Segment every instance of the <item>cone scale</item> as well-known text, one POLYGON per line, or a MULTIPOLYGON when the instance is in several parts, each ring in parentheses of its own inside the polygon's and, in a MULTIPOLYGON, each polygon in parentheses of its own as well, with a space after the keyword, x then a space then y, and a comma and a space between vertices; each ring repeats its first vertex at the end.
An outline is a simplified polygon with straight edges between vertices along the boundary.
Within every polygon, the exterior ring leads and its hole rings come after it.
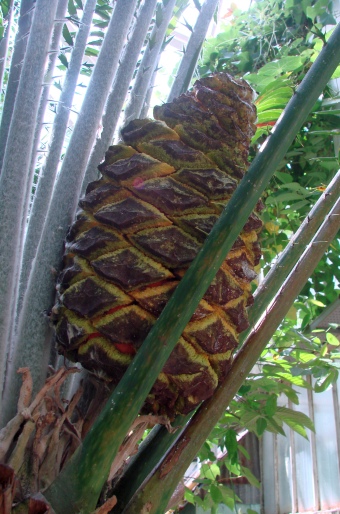
MULTIPOLYGON (((115 384, 119 381, 204 241, 246 170, 249 144, 255 129, 256 111, 251 102, 253 93, 246 82, 221 73, 196 82, 192 91, 167 104, 154 108, 154 119, 134 120, 122 130, 123 143, 109 148, 104 161, 99 167, 102 177, 88 186, 85 197, 80 200, 78 216, 67 237, 63 270, 58 281, 58 302, 53 311, 59 352, 82 365, 102 379, 115 384)), ((172 418, 177 414, 185 414, 211 395, 228 371, 231 356, 238 343, 238 334, 248 326, 246 307, 252 303, 251 282, 256 276, 254 269, 261 259, 258 237, 262 224, 257 214, 253 212, 199 305, 158 378, 143 407, 144 412, 165 414, 172 418)))

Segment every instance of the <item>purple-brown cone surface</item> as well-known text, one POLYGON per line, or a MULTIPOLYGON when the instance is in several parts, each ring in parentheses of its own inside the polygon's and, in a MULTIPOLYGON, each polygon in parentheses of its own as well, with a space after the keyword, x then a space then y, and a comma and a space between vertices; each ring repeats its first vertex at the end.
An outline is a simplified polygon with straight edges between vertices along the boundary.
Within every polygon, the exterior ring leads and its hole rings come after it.
MULTIPOLYGON (((246 82, 221 73, 196 82, 193 90, 175 100, 154 109, 155 120, 145 119, 132 121, 121 131, 124 143, 110 147, 103 162, 99 167, 103 177, 88 186, 86 196, 80 200, 80 210, 67 238, 63 272, 59 276, 56 332, 59 351, 105 380, 118 382, 190 264, 246 170, 249 142, 255 130, 256 111, 252 103, 252 90, 246 82)), ((250 283, 256 276, 254 269, 261 259, 258 237, 262 224, 255 211, 250 217, 177 344, 146 401, 143 411, 173 415, 189 412, 200 402, 210 396, 227 373, 232 352, 238 344, 238 333, 248 327, 246 307, 252 302, 250 283)))

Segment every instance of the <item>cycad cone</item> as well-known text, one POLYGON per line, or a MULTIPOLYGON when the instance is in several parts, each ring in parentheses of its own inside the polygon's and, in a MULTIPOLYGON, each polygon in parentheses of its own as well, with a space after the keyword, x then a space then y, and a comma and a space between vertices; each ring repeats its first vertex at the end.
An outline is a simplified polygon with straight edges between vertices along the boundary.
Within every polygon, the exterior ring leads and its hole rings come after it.
MULTIPOLYGON (((196 82, 193 90, 170 103, 154 108, 155 121, 147 119, 130 122, 122 131, 124 143, 110 147, 104 162, 99 167, 103 177, 88 186, 86 195, 80 202, 80 210, 67 238, 63 272, 59 278, 56 333, 59 351, 105 380, 118 382, 195 256, 246 169, 249 143, 255 129, 256 109, 251 103, 253 92, 246 82, 221 73, 196 82)), ((239 332, 247 327, 246 306, 251 303, 250 283, 256 276, 254 269, 260 258, 258 234, 263 224, 253 212, 186 328, 147 399, 143 411, 167 414, 172 418, 176 413, 186 413, 211 395, 228 370, 231 354, 237 345, 239 332)))

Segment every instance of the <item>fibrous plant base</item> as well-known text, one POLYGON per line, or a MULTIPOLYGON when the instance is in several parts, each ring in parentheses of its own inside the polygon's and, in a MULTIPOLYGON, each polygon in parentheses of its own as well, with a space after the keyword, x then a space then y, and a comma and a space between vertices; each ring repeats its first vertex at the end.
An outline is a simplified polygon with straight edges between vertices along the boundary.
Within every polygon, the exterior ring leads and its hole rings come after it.
MULTIPOLYGON (((130 122, 122 131, 123 143, 109 148, 104 161, 99 167, 103 177, 88 186, 86 196, 79 202, 80 210, 67 238, 64 265, 58 284, 59 301, 54 310, 58 350, 105 380, 118 382, 190 264, 246 171, 249 142, 255 130, 256 111, 251 102, 253 93, 246 82, 221 73, 196 82, 192 91, 167 104, 154 108, 155 120, 146 119, 130 122)), ((174 416, 178 413, 187 413, 203 400, 211 396, 217 385, 227 373, 232 352, 238 344, 238 333, 248 327, 246 307, 252 302, 250 282, 257 276, 254 270, 260 259, 258 237, 262 224, 257 215, 253 212, 190 321, 157 380, 144 405, 144 411, 174 416)))

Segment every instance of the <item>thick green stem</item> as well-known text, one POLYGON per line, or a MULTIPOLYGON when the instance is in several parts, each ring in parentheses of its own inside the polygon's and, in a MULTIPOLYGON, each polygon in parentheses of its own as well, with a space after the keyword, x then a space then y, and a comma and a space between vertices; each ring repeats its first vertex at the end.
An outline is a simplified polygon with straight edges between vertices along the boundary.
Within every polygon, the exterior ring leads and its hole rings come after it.
POLYGON ((87 164, 82 188, 84 194, 88 184, 92 181, 98 179, 98 173, 97 166, 104 158, 105 152, 112 142, 113 138, 122 110, 124 103, 138 60, 144 42, 150 25, 157 1, 155 0, 148 0, 141 8, 130 38, 126 45, 120 64, 115 77, 112 89, 108 97, 105 108, 105 113, 102 119, 102 129, 101 136, 97 139, 87 164))
POLYGON ((87 0, 84 6, 83 14, 78 32, 76 36, 58 105, 56 115, 54 119, 48 154, 40 175, 30 215, 25 242, 21 270, 19 289, 19 297, 17 309, 17 317, 19 316, 32 265, 37 249, 51 198, 59 164, 70 113, 80 71, 86 46, 87 39, 90 31, 92 19, 96 4, 96 0, 87 0))
POLYGON ((188 89, 197 64, 201 49, 211 21, 219 3, 219 0, 206 0, 202 6, 194 28, 189 40, 181 61, 167 101, 170 102, 188 89))
POLYGON ((340 60, 340 24, 302 82, 266 144, 261 150, 200 251, 140 349, 135 358, 82 444, 63 471, 46 492, 46 496, 58 513, 90 512, 108 475, 111 464, 131 424, 137 415, 156 378, 164 365, 191 316, 225 258, 270 179, 319 95, 327 83, 340 60), (60 497, 68 498, 68 502, 61 506, 60 497))
MULTIPOLYGON (((55 71, 55 67, 60 48, 60 43, 68 2, 68 0, 58 0, 58 4, 56 14, 56 19, 54 26, 48 57, 48 64, 45 72, 44 81, 42 89, 36 121, 34 140, 32 147, 31 161, 29 174, 30 178, 30 182, 32 182, 36 167, 38 151, 41 139, 41 135, 43 127, 44 118, 50 92, 50 88, 53 83, 55 71)), ((31 194, 28 194, 28 202, 30 199, 31 194)))
POLYGON ((0 42, 0 91, 2 91, 3 81, 5 71, 7 62, 8 50, 11 30, 12 30, 13 19, 14 9, 14 0, 10 0, 8 8, 8 12, 6 17, 7 21, 7 25, 4 33, 2 38, 0 42))
POLYGON ((163 7, 161 17, 161 21, 159 24, 155 23, 150 39, 149 43, 145 51, 139 67, 133 87, 130 93, 129 101, 124 111, 124 119, 121 126, 123 126, 135 118, 139 118, 150 83, 153 74, 157 65, 161 49, 168 26, 171 19, 176 2, 176 0, 169 0, 163 7))
POLYGON ((138 514, 145 511, 149 514, 157 514, 165 511, 172 494, 183 475, 201 447, 248 375, 293 302, 310 276, 340 227, 340 199, 327 218, 286 281, 281 288, 265 317, 252 331, 244 345, 235 358, 226 380, 218 387, 213 396, 202 404, 177 442, 159 466, 158 470, 130 502, 128 506, 124 509, 123 514, 138 514))
POLYGON ((20 16, 18 22, 18 31, 16 35, 10 67, 2 113, 0 128, 0 174, 2 171, 3 161, 11 122, 14 110, 14 106, 21 75, 28 39, 27 34, 29 34, 33 17, 35 1, 33 0, 22 0, 20 6, 20 16))
POLYGON ((4 417, 6 421, 13 416, 13 397, 18 394, 20 386, 14 372, 18 367, 29 366, 32 374, 35 392, 40 388, 44 380, 50 351, 51 329, 43 313, 53 306, 55 294, 55 276, 52 269, 58 271, 62 262, 63 244, 68 228, 72 221, 76 210, 84 172, 108 94, 112 85, 113 77, 118 67, 119 59, 134 12, 137 0, 117 0, 112 16, 85 95, 79 115, 63 160, 44 225, 29 279, 18 323, 18 329, 13 346, 13 355, 9 368, 10 380, 6 380, 6 388, 4 398, 4 417))
MULTIPOLYGON (((254 305, 249 310, 252 327, 257 323, 297 262, 305 251, 306 245, 310 244, 318 228, 334 206, 340 195, 340 171, 339 171, 307 216, 285 250, 281 255, 256 292, 254 305)), ((119 499, 116 509, 119 513, 123 501, 127 506, 132 497, 149 475, 152 468, 148 465, 149 461, 153 463, 153 468, 157 459, 161 460, 161 454, 158 448, 162 448, 164 455, 174 443, 174 437, 161 427, 149 445, 145 439, 142 452, 137 454, 131 461, 122 478, 113 492, 119 499), (149 458, 143 460, 145 453, 149 458)), ((249 335, 250 330, 246 333, 249 335)))
POLYGON ((0 239, 2 243, 0 249, 0 391, 2 391, 4 376, 4 371, 3 367, 6 361, 12 327, 14 308, 18 287, 18 278, 22 246, 22 226, 26 214, 23 200, 28 190, 29 169, 35 124, 42 84, 47 53, 57 5, 46 0, 37 0, 35 8, 31 31, 29 37, 20 82, 18 88, 3 159, 3 166, 0 178, 0 239))

